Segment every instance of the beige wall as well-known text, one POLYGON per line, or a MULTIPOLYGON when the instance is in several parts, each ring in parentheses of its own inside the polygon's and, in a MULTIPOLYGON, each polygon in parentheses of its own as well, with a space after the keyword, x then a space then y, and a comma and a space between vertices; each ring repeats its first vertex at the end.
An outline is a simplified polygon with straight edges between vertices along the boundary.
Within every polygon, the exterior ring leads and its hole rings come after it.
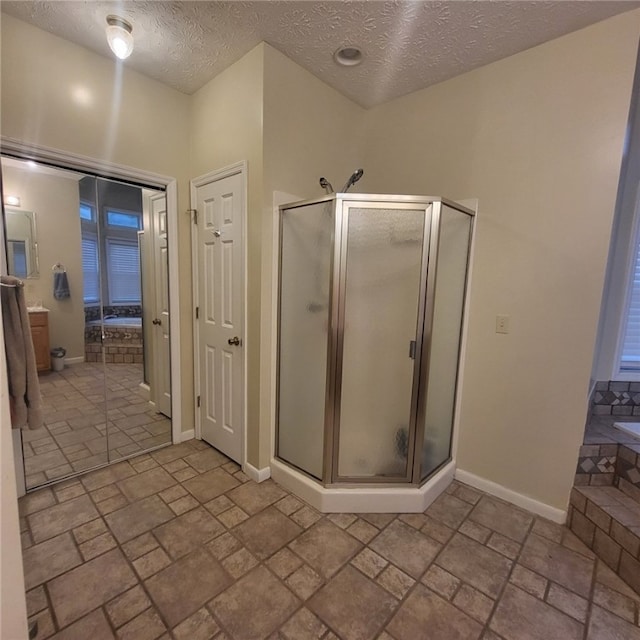
POLYGON ((68 358, 84 357, 84 316, 82 267, 78 180, 74 178, 40 174, 34 171, 8 167, 3 163, 4 192, 21 196, 21 209, 35 212, 40 273, 38 278, 25 280, 25 294, 28 302, 41 301, 43 306, 49 309, 49 330, 51 347, 61 346, 66 349, 68 358), (62 263, 66 268, 71 295, 69 299, 57 300, 53 297, 53 282, 52 265, 62 263))
MULTIPOLYGON (((178 203, 180 213, 188 208, 189 198, 188 185, 189 97, 105 58, 2 13, 1 33, 2 89, 1 131, 4 136, 174 177, 178 180, 178 203)), ((180 346, 182 375, 179 384, 183 407, 182 426, 184 430, 193 429, 193 371, 190 288, 191 261, 188 215, 178 215, 179 271, 181 283, 181 325, 180 346)))
POLYGON ((469 329, 460 420, 458 467, 560 509, 565 509, 584 427, 588 384, 640 27, 640 11, 622 15, 372 110, 367 115, 367 162, 374 185, 382 191, 434 193, 456 198, 477 197, 480 203, 471 291, 469 329), (508 314, 512 322, 510 335, 495 334, 495 314, 508 314))
POLYGON ((192 96, 190 115, 191 129, 191 176, 196 177, 243 160, 247 161, 248 178, 246 247, 248 274, 247 310, 248 325, 245 329, 245 345, 247 356, 247 419, 248 440, 246 444, 249 461, 258 467, 260 380, 260 297, 261 229, 263 171, 263 57, 264 45, 260 44, 241 59, 208 83, 192 96))

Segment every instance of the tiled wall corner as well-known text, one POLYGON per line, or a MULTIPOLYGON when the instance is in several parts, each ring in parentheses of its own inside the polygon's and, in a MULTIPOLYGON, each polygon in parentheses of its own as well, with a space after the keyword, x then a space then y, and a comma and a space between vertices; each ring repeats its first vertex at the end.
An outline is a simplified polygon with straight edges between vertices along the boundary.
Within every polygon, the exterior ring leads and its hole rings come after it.
POLYGON ((613 485, 617 461, 617 455, 618 445, 614 444, 606 444, 602 445, 581 445, 574 484, 578 486, 590 485, 605 486, 613 485))
POLYGON ((596 416, 600 415, 629 416, 640 415, 640 382, 602 381, 598 381, 595 387, 591 409, 591 414, 596 416))

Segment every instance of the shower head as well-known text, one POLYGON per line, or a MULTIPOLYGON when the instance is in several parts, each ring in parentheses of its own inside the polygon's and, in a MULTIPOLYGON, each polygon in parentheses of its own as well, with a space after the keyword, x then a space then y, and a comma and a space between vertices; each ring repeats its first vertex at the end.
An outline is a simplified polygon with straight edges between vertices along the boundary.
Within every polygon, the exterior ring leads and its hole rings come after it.
POLYGON ((325 189, 328 194, 332 193, 334 192, 333 188, 331 184, 326 178, 322 177, 321 177, 319 181, 320 186, 325 189))
POLYGON ((342 189, 341 192, 346 193, 351 186, 361 179, 364 173, 363 168, 358 169, 351 175, 342 189))

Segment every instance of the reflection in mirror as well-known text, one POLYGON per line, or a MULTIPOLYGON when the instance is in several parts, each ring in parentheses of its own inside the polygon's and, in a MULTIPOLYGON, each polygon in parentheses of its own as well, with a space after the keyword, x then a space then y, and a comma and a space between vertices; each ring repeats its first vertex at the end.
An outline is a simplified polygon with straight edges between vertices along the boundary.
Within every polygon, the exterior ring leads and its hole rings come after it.
MULTIPOLYGON (((166 237, 166 193, 50 167, 30 166, 17 160, 2 158, 3 182, 10 190, 20 193, 27 208, 38 211, 38 248, 43 268, 40 279, 25 280, 25 294, 35 311, 30 314, 34 342, 38 340, 45 357, 39 374, 45 408, 45 428, 35 431, 23 431, 23 449, 27 489, 32 488, 171 443, 171 398, 166 237), (70 297, 55 299, 50 265, 62 264, 68 278, 70 297), (49 351, 59 354, 65 355, 49 357, 49 351)), ((20 247, 16 245, 16 263, 20 265, 20 247)))
POLYGON ((11 208, 5 208, 6 220, 8 273, 20 278, 35 278, 39 277, 35 212, 11 208))

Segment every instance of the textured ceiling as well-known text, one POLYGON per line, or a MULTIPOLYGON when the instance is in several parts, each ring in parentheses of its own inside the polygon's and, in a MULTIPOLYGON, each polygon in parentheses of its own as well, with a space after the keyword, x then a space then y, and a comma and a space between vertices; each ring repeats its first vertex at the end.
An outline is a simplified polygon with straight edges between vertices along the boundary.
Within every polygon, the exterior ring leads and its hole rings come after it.
POLYGON ((265 41, 360 105, 370 107, 508 56, 616 14, 640 6, 640 1, 485 1, 322 1, 184 2, 154 1, 86 2, 68 1, 38 2, 2 0, 2 11, 106 56, 110 56, 104 35, 105 17, 113 12, 132 22, 136 48, 125 65, 188 94, 194 92, 260 42, 265 41), (333 51, 346 44, 361 47, 365 57, 361 65, 349 68, 338 67, 332 60, 333 51))

